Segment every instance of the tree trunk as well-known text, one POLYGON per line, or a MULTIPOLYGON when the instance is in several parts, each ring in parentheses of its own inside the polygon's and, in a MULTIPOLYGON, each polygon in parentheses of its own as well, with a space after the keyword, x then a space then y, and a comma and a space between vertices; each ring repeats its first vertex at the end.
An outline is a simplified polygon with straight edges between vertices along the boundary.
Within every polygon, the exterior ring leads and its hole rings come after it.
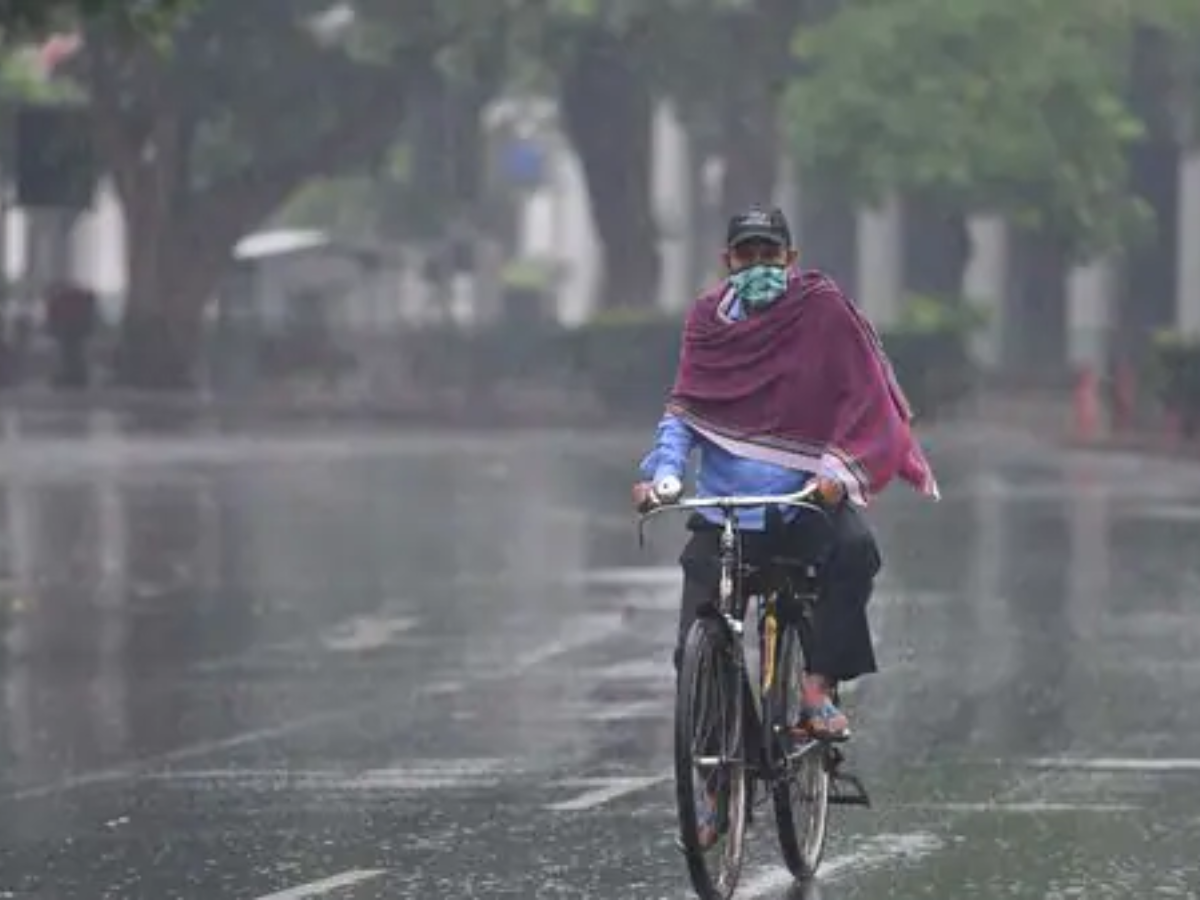
POLYGON ((904 257, 905 287, 907 292, 958 299, 962 293, 964 277, 971 250, 965 217, 929 196, 909 195, 903 205, 905 221, 904 234, 905 238, 904 257))
POLYGON ((725 80, 720 100, 723 143, 722 153, 726 168, 720 203, 727 217, 751 204, 773 205, 783 144, 780 117, 780 100, 794 72, 792 38, 797 26, 820 15, 820 5, 802 0, 764 0, 755 11, 730 12, 722 26, 731 47, 755 48, 750 55, 739 61, 742 67, 736 76, 725 80))
POLYGON ((176 293, 182 272, 191 269, 190 258, 197 248, 180 245, 179 178, 185 132, 181 118, 174 111, 159 114, 141 140, 115 137, 110 147, 119 152, 114 168, 123 208, 126 231, 127 294, 122 329, 114 361, 114 375, 119 385, 147 390, 180 390, 191 387, 200 309, 189 310, 187 300, 176 293))
POLYGON ((799 176, 800 190, 800 261, 803 266, 819 269, 830 275, 852 296, 857 295, 858 286, 857 257, 858 244, 857 205, 849 190, 833 182, 806 178, 802 170, 799 176))
POLYGON ((129 277, 126 306, 114 369, 118 384, 136 389, 171 391, 191 389, 197 384, 195 368, 201 339, 203 306, 220 281, 229 245, 197 247, 166 228, 152 236, 147 234, 147 227, 131 219, 129 231, 128 273, 129 277), (179 260, 186 254, 196 254, 196 260, 214 261, 209 267, 190 261, 166 271, 162 264, 167 259, 179 260))
POLYGON ((441 72, 432 72, 414 92, 411 127, 415 181, 415 208, 407 210, 406 232, 427 240, 443 240, 447 227, 465 221, 478 222, 482 175, 485 164, 482 112, 495 93, 494 83, 490 85, 460 80, 441 72))
POLYGON ((1138 34, 1134 46, 1129 102, 1138 118, 1147 123, 1147 133, 1129 149, 1130 187, 1153 211, 1155 227, 1150 239, 1127 249, 1124 281, 1117 313, 1117 335, 1122 344, 1118 351, 1136 360, 1147 352, 1148 337, 1154 330, 1172 325, 1177 284, 1179 243, 1178 222, 1180 152, 1176 132, 1177 125, 1169 102, 1173 74, 1169 66, 1170 57, 1165 36, 1146 30, 1138 34))
POLYGON ((722 113, 724 142, 723 155, 725 166, 720 205, 723 215, 727 218, 753 204, 772 206, 778 171, 779 149, 779 133, 776 96, 773 90, 753 78, 738 82, 739 89, 726 99, 722 113))
POLYGON ((177 390, 193 386, 201 339, 203 309, 230 265, 230 253, 240 239, 260 226, 306 178, 334 171, 340 165, 357 164, 391 140, 396 127, 391 120, 377 117, 359 129, 335 130, 296 157, 261 170, 253 168, 200 192, 188 192, 180 182, 174 125, 168 117, 161 124, 153 155, 130 142, 110 145, 126 223, 128 289, 125 317, 114 370, 119 384, 144 389, 177 390))
POLYGON ((182 390, 195 387, 204 309, 229 266, 231 250, 241 238, 259 225, 289 192, 285 184, 256 183, 255 190, 222 188, 191 196, 180 204, 170 154, 162 154, 142 166, 142 178, 123 180, 122 199, 126 228, 128 286, 124 319, 114 367, 118 384, 145 390, 182 390))
POLYGON ((700 152, 699 142, 694 142, 688 157, 688 186, 692 199, 692 217, 684 226, 685 232, 688 288, 693 294, 701 291, 714 272, 718 260, 717 243, 708 241, 709 233, 704 224, 709 207, 706 202, 703 172, 704 160, 700 152))
POLYGON ((653 307, 657 300, 661 264, 650 183, 653 103, 645 79, 638 70, 635 49, 611 34, 598 30, 587 32, 563 77, 561 95, 565 128, 581 160, 590 199, 593 220, 603 249, 604 261, 599 303, 602 308, 629 307, 653 307))
POLYGON ((1064 381, 1066 352, 1066 287, 1069 264, 1066 250, 1041 234, 1018 232, 1013 243, 1009 309, 1011 314, 1006 321, 1007 334, 1003 345, 1012 349, 1006 368, 1020 386, 1060 386, 1064 381))

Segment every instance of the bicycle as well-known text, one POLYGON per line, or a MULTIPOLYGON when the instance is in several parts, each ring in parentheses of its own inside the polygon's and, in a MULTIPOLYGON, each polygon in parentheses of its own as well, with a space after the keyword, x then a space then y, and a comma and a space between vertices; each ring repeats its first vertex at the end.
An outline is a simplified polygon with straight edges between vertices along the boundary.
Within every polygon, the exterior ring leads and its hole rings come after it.
POLYGON ((744 564, 737 509, 790 507, 821 516, 828 527, 829 514, 813 501, 815 485, 791 495, 691 498, 663 504, 643 513, 638 522, 639 543, 644 545, 645 522, 661 513, 718 509, 722 514, 719 557, 720 577, 717 604, 703 610, 687 634, 679 667, 675 716, 675 780, 680 830, 678 844, 686 859, 693 887, 701 900, 728 900, 734 895, 742 867, 746 826, 750 823, 752 789, 760 783, 773 802, 778 839, 784 862, 799 883, 815 878, 825 849, 829 805, 870 806, 870 799, 860 779, 841 769, 846 757, 835 743, 794 736, 806 648, 811 646, 811 623, 818 597, 820 561, 769 556, 765 564, 744 564), (703 777, 701 789, 715 802, 717 840, 709 847, 702 846, 695 776, 703 777), (745 622, 752 595, 758 600, 759 677, 751 678, 746 659, 745 622), (713 705, 719 720, 717 731, 703 734, 706 692, 715 689, 719 701, 713 705), (708 853, 721 847, 716 873, 708 867, 708 853), (747 743, 748 733, 758 738, 756 748, 747 743), (792 790, 801 788, 799 802, 792 790))

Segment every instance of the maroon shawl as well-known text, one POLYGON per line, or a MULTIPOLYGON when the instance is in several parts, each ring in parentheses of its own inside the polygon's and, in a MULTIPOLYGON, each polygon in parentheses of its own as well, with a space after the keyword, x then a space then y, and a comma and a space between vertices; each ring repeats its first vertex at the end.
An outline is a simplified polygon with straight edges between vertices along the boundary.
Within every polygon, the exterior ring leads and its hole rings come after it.
POLYGON ((735 322, 726 314, 734 298, 726 283, 696 301, 687 319, 677 377, 668 408, 704 436, 738 455, 835 478, 845 484, 852 500, 862 506, 898 475, 928 496, 939 496, 933 473, 910 427, 912 413, 874 329, 831 279, 816 271, 793 271, 787 295, 763 311, 735 322))

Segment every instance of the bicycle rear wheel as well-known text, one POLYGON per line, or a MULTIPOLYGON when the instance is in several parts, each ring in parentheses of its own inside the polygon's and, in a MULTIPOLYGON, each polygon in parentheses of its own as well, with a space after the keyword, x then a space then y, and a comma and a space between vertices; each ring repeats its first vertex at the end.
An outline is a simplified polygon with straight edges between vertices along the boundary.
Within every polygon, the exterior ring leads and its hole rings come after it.
POLYGON ((681 661, 675 717, 675 774, 681 848, 685 855, 693 886, 701 900, 729 900, 735 891, 741 871, 744 848, 747 797, 744 750, 743 715, 743 687, 739 668, 735 664, 729 637, 717 621, 700 618, 689 631, 681 661))
POLYGON ((798 721, 804 663, 800 634, 795 625, 788 625, 779 631, 777 654, 777 676, 771 689, 770 706, 776 726, 783 730, 783 738, 778 745, 784 747, 787 758, 784 777, 779 779, 772 792, 779 843, 785 863, 794 877, 802 881, 815 876, 823 856, 826 841, 830 786, 830 768, 829 749, 824 744, 790 740, 785 731, 798 721))

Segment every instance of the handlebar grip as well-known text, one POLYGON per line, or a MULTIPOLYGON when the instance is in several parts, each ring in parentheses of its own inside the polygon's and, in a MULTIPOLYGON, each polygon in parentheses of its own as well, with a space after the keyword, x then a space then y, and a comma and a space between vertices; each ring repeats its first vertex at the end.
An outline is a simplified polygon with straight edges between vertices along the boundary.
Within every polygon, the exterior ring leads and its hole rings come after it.
POLYGON ((659 480, 652 488, 656 502, 661 504, 674 503, 682 495, 683 487, 682 481, 678 478, 673 476, 668 476, 659 480))

